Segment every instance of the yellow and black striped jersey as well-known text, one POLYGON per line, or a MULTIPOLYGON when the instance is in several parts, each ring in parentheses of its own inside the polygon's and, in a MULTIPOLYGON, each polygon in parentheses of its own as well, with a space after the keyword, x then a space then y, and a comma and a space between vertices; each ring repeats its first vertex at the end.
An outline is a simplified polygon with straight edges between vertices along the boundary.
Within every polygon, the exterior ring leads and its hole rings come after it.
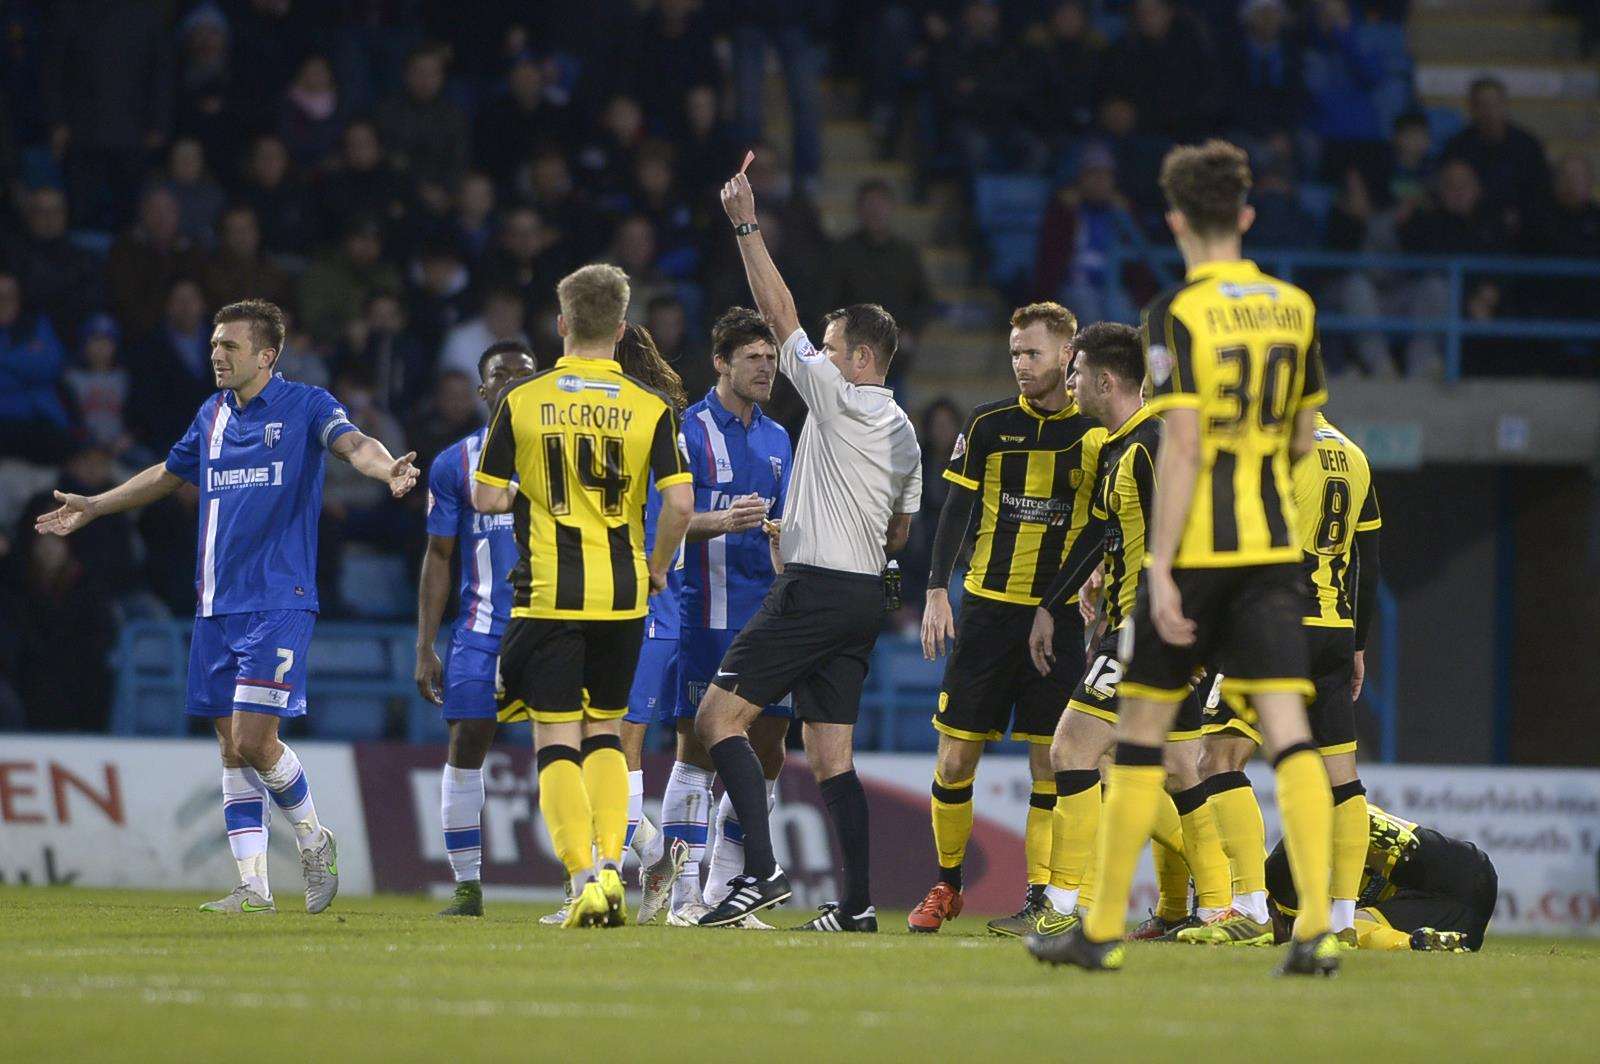
POLYGON ((1087 523, 1099 448, 1106 434, 1071 403, 1053 414, 1038 410, 1020 396, 977 406, 958 440, 943 476, 954 484, 980 493, 980 509, 973 551, 964 585, 970 594, 1018 604, 1037 605, 1049 587, 1068 551, 1087 523))
POLYGON ((1289 452, 1296 413, 1321 406, 1326 396, 1312 300, 1303 290, 1261 272, 1253 262, 1209 262, 1190 271, 1184 283, 1159 295, 1146 310, 1143 329, 1154 411, 1189 407, 1199 414, 1200 464, 1195 491, 1174 563, 1178 567, 1221 567, 1299 561, 1300 553, 1293 502, 1289 452))
POLYGON ((1381 516, 1368 462, 1362 450, 1318 413, 1316 422, 1314 450, 1297 461, 1293 468, 1294 499, 1298 513, 1303 566, 1311 584, 1314 599, 1302 623, 1310 626, 1354 628, 1354 613, 1350 577, 1355 534, 1381 528, 1381 516))
POLYGON ((513 511, 520 558, 511 576, 514 590, 512 616, 580 620, 617 620, 641 617, 646 613, 649 586, 644 548, 644 512, 651 473, 659 489, 691 480, 677 443, 677 418, 669 401, 623 372, 615 360, 564 356, 550 369, 508 387, 491 422, 475 478, 501 489, 518 481, 513 511))
POLYGON ((1105 572, 1104 608, 1110 630, 1115 630, 1132 614, 1145 554, 1147 530, 1153 504, 1155 485, 1154 457, 1159 447, 1161 422, 1149 406, 1143 406, 1106 438, 1101 449, 1092 512, 1094 517, 1105 522, 1104 558, 1105 572))

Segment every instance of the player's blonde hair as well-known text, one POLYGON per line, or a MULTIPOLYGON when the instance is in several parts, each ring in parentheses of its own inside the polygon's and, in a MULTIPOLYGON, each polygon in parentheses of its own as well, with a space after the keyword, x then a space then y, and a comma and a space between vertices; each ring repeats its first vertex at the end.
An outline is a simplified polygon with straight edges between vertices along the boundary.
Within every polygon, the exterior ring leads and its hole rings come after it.
POLYGON ((630 298, 629 279, 623 270, 609 264, 590 264, 574 271, 558 282, 557 293, 560 311, 572 340, 581 343, 612 342, 625 316, 630 298))
POLYGON ((1032 303, 1018 308, 1011 315, 1010 324, 1013 328, 1024 329, 1036 323, 1044 323, 1048 331, 1060 341, 1070 343, 1076 336, 1078 325, 1075 315, 1065 306, 1053 301, 1032 303))

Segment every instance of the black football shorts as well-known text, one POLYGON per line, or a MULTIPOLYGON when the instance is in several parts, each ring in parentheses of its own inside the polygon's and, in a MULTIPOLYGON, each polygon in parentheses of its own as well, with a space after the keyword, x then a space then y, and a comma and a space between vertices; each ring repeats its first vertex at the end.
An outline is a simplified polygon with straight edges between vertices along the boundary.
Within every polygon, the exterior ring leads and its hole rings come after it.
POLYGON ((1048 677, 1040 674, 1029 657, 1028 642, 1036 610, 1034 606, 999 601, 967 592, 956 620, 956 640, 945 670, 933 725, 939 732, 962 740, 981 741, 1002 739, 1008 731, 1014 740, 1049 745, 1068 699, 1084 668, 1084 627, 1075 603, 1057 613, 1054 635, 1055 663, 1048 677))
POLYGON ((880 576, 827 570, 807 565, 790 564, 777 577, 758 611, 730 645, 711 683, 758 706, 774 705, 792 692, 796 718, 817 723, 855 724, 858 716, 861 692, 884 615, 884 587, 880 576))
POLYGON ((1183 614, 1196 623, 1196 642, 1185 647, 1166 644, 1155 630, 1150 613, 1148 585, 1141 584, 1130 626, 1124 626, 1122 696, 1177 703, 1189 695, 1191 677, 1202 667, 1218 666, 1225 675, 1221 688, 1223 695, 1297 691, 1308 699, 1314 696, 1301 620, 1306 610, 1307 589, 1299 565, 1291 563, 1236 567, 1174 569, 1173 576, 1181 596, 1183 614))
MULTIPOLYGON (((506 627, 500 658, 500 679, 507 702, 521 702, 534 722, 546 724, 618 719, 625 715, 645 628, 644 617, 615 621, 512 618, 506 627)), ((519 713, 501 719, 519 719, 519 713)))

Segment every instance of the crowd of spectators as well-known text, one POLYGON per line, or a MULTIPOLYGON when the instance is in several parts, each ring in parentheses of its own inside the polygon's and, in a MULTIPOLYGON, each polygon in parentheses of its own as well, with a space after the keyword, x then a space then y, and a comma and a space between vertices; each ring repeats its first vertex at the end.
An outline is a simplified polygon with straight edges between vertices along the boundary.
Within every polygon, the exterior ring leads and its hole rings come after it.
MULTIPOLYGON (((751 144, 765 221, 812 309, 868 286, 867 260, 905 294, 908 322, 931 313, 926 278, 906 273, 903 248, 881 227, 888 211, 865 209, 858 254, 834 277, 812 191, 820 168, 818 79, 823 59, 809 5, 597 0, 580 5, 420 0, 58 0, 0 5, 0 726, 102 727, 110 699, 106 652, 120 618, 191 612, 195 494, 99 523, 66 541, 33 536, 30 518, 49 504, 49 489, 96 492, 164 454, 214 387, 209 362, 210 315, 225 302, 252 295, 280 302, 292 323, 280 366, 285 375, 331 388, 360 427, 424 461, 481 422, 476 359, 492 340, 521 336, 548 362, 561 350, 554 328, 554 285, 565 272, 596 257, 622 264, 634 280, 634 316, 649 324, 696 393, 711 385, 706 316, 747 297, 721 224, 715 190, 751 144), (796 136, 781 149, 761 141, 760 85, 765 43, 784 55, 796 136)), ((374 573, 399 587, 418 545, 420 495, 401 502, 330 462, 321 532, 322 602, 330 615, 404 613, 405 593, 372 593, 374 573)))
MULTIPOLYGON (((1389 51, 1407 0, 883 0, 585 0, 584 4, 509 0, 43 0, 0 5, 0 727, 26 719, 88 729, 103 724, 110 673, 97 665, 120 617, 190 613, 195 498, 189 492, 51 546, 30 533, 50 488, 93 492, 165 454, 211 389, 209 317, 222 303, 252 295, 279 301, 291 318, 281 371, 334 391, 358 425, 424 461, 481 422, 475 360, 492 340, 521 336, 547 361, 556 354, 553 285, 570 268, 599 257, 624 267, 633 280, 633 308, 696 396, 712 384, 705 326, 722 308, 749 298, 715 193, 749 146, 761 225, 808 322, 833 305, 872 299, 894 311, 905 332, 898 374, 914 367, 919 335, 941 313, 919 247, 896 232, 897 185, 867 180, 856 190, 854 231, 830 240, 818 211, 824 71, 845 75, 885 154, 912 161, 917 195, 940 183, 968 192, 978 173, 1034 173, 1057 184, 1041 217, 1035 267, 1008 296, 1062 298, 1085 319, 1131 319, 1161 278, 1121 253, 1167 242, 1155 173, 1171 143, 1221 131, 1249 146, 1257 161, 1257 246, 1470 253, 1517 249, 1572 256, 1600 254, 1600 216, 1586 159, 1548 161, 1539 142, 1509 119, 1504 87, 1489 79, 1473 88, 1469 123, 1442 142, 1436 117, 1416 111, 1403 52, 1389 51), (777 58, 789 118, 781 144, 764 137, 768 54, 777 58), (82 689, 49 691, 17 680, 41 674, 82 689)), ((419 550, 418 497, 397 503, 331 464, 323 519, 321 599, 328 615, 404 613, 406 594, 369 594, 376 574, 398 587, 419 550)), ((1484 280, 1472 289, 1471 313, 1493 316, 1514 305, 1564 317, 1593 313, 1582 281, 1525 290, 1484 280)), ((1353 337, 1344 361, 1372 373, 1436 363, 1437 350, 1397 350, 1380 335, 1353 337)), ((1402 287, 1362 273, 1327 287, 1353 313, 1393 313, 1402 287)), ((921 412, 930 469, 949 452, 960 413, 942 401, 921 412)), ((1436 280, 1424 277, 1402 313, 1440 299, 1436 280)), ((802 411, 780 396, 774 412, 794 427, 802 411)), ((929 476, 928 514, 937 515, 939 477, 929 476)))
MULTIPOLYGON (((1575 152, 1550 162, 1539 139, 1512 119, 1505 84, 1490 75, 1471 84, 1464 118, 1451 109, 1426 109, 1415 93, 1404 29, 1408 0, 1060 0, 1040 4, 929 0, 887 4, 878 15, 880 49, 867 80, 867 110, 886 154, 905 144, 918 157, 924 179, 982 173, 1032 175, 1052 183, 1032 270, 997 279, 1013 298, 1058 297, 1085 317, 1131 320, 1158 281, 1138 260, 1145 250, 1169 244, 1157 180, 1160 159, 1171 144, 1221 134, 1249 148, 1255 165, 1257 220, 1246 249, 1462 255, 1536 254, 1578 258, 1600 256, 1600 214, 1589 157, 1575 152)), ((1443 277, 1360 273, 1310 281, 1323 303, 1349 313, 1440 319, 1449 310, 1443 277)), ((1463 308, 1470 319, 1524 316, 1595 318, 1580 282, 1514 283, 1474 276, 1463 308)), ((1438 336, 1420 336, 1403 345, 1374 334, 1329 339, 1333 369, 1434 376, 1442 363, 1438 336)), ((1544 361, 1481 359, 1480 370, 1521 373, 1562 367, 1558 352, 1544 361)), ((1493 345, 1477 344, 1467 355, 1492 353, 1493 345)))

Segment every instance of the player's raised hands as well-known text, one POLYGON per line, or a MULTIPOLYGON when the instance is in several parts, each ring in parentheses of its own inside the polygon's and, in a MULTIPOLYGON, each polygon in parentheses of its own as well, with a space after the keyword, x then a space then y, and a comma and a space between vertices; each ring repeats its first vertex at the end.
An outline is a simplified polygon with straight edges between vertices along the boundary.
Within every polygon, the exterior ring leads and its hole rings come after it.
POLYGON ((1190 646, 1195 642, 1197 631, 1196 623, 1183 615, 1181 594, 1168 567, 1151 565, 1146 571, 1146 577, 1149 582, 1149 595, 1151 620, 1160 638, 1170 646, 1190 646))
POLYGON ((414 451, 396 460, 389 471, 388 478, 389 487, 393 497, 398 499, 407 494, 417 483, 420 474, 414 462, 418 454, 414 451))
POLYGON ((42 535, 66 536, 79 529, 94 519, 89 498, 85 496, 54 491, 54 498, 62 504, 56 509, 38 516, 35 522, 35 533, 42 535))
POLYGON ((721 191, 722 203, 731 223, 737 225, 755 223, 756 219, 753 191, 745 171, 754 158, 754 152, 748 152, 740 169, 723 187, 721 191))

